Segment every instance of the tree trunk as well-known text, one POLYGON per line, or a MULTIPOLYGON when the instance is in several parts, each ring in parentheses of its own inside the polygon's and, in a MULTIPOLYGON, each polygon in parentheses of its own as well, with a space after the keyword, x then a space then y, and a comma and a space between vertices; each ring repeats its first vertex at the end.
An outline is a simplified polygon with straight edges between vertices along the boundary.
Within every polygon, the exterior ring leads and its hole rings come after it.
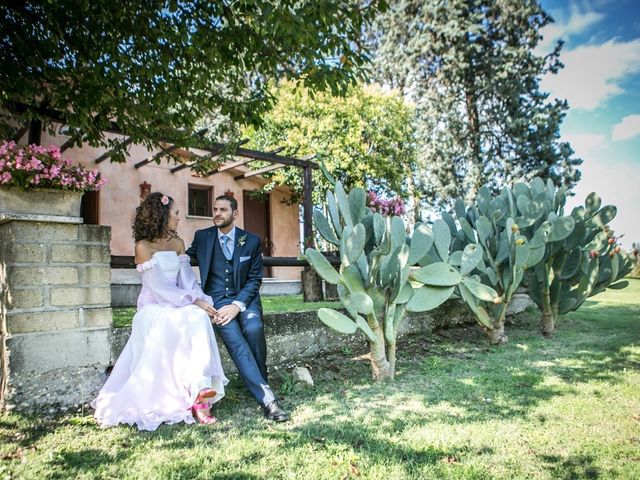
POLYGON ((387 344, 386 348, 387 358, 390 366, 391 374, 391 378, 393 378, 395 374, 396 358, 396 353, 397 349, 396 344, 395 342, 391 344, 387 344))
MULTIPOLYGON (((413 176, 413 172, 409 172, 407 179, 407 189, 409 196, 411 199, 411 209, 406 211, 407 220, 412 229, 415 225, 420 219, 420 203, 421 197, 417 194, 413 176)), ((409 233, 413 234, 413 231, 409 233)))
POLYGON ((338 290, 337 289, 337 285, 329 283, 325 281, 324 284, 324 300, 327 301, 335 301, 339 300, 338 290))
POLYGON ((322 278, 312 269, 304 269, 301 273, 303 296, 303 302, 317 302, 322 300, 322 278))
POLYGON ((543 300, 542 319, 541 330, 544 337, 550 337, 554 334, 555 326, 554 316, 551 305, 550 294, 550 289, 547 285, 543 285, 543 300))
POLYGON ((505 333, 504 328, 504 321, 490 329, 488 328, 484 328, 489 338, 491 345, 500 345, 504 344, 508 342, 508 338, 505 333))
POLYGON ((493 320, 493 328, 485 328, 490 341, 490 344, 495 345, 499 345, 504 344, 508 342, 508 338, 506 334, 504 329, 505 319, 508 302, 504 302, 506 303, 501 304, 498 311, 498 318, 493 320))
POLYGON ((31 144, 40 145, 42 136, 42 120, 31 120, 30 122, 28 134, 28 143, 31 144))
POLYGON ((468 120, 468 134, 469 148, 471 152, 471 157, 469 160, 469 166, 468 177, 466 181, 467 185, 466 197, 470 200, 474 200, 478 191, 483 183, 482 174, 482 168, 480 126, 479 114, 477 104, 477 95, 475 89, 475 81, 471 72, 466 82, 465 93, 465 97, 468 120))
MULTIPOLYGON (((387 351, 385 347, 385 339, 382 329, 379 325, 374 331, 376 338, 376 342, 370 342, 370 356, 372 371, 372 376, 374 380, 378 380, 393 379, 394 375, 394 368, 387 358, 387 351)), ((394 346, 394 365, 395 363, 395 344, 394 346)))
POLYGON ((552 304, 551 308, 552 316, 554 324, 554 332, 555 330, 555 323, 557 323, 560 314, 559 313, 559 306, 556 302, 556 304, 552 304))

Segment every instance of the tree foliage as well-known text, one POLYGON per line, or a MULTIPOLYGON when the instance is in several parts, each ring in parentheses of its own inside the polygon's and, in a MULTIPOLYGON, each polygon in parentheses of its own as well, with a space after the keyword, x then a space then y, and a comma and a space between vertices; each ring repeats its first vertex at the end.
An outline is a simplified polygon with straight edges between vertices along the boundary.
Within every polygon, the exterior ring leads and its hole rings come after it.
POLYGON ((113 121, 137 142, 148 143, 150 138, 166 138, 184 142, 198 120, 208 114, 227 116, 231 122, 256 122, 272 103, 267 87, 269 79, 298 78, 308 87, 329 87, 334 91, 341 91, 354 82, 362 65, 367 61, 367 50, 359 46, 362 29, 383 6, 383 2, 308 0, 296 1, 257 0, 238 2, 105 0, 71 3, 48 0, 3 3, 0 8, 0 100, 6 112, 10 112, 9 124, 40 117, 48 111, 60 111, 79 142, 107 145, 102 133, 113 121))
POLYGON ((535 0, 452 0, 445 2, 425 2, 417 0, 401 0, 393 3, 388 11, 380 16, 372 31, 376 41, 375 72, 379 79, 400 89, 416 103, 419 158, 424 168, 421 180, 425 198, 445 202, 460 195, 472 201, 481 185, 488 183, 495 191, 503 185, 536 177, 551 178, 556 185, 574 186, 580 175, 576 167, 582 162, 572 157, 573 152, 568 144, 559 140, 559 128, 567 107, 566 101, 548 100, 548 95, 539 89, 541 75, 556 73, 559 68, 559 43, 551 54, 541 57, 534 52, 541 38, 540 29, 552 21, 535 0))
MULTIPOLYGON (((295 82, 289 81, 280 83, 273 91, 276 102, 272 110, 266 114, 260 128, 248 128, 244 131, 256 149, 268 150, 279 147, 285 147, 281 153, 300 157, 317 154, 324 161, 328 171, 349 188, 360 186, 384 195, 407 195, 403 182, 415 164, 415 155, 412 124, 412 109, 397 92, 385 92, 376 86, 355 85, 349 89, 344 97, 334 96, 327 92, 314 92, 295 82)), ((264 188, 269 189, 276 185, 288 185, 298 196, 303 191, 300 168, 291 167, 273 172, 270 183, 264 188)), ((326 189, 331 186, 320 172, 314 172, 314 203, 321 203, 326 189)))

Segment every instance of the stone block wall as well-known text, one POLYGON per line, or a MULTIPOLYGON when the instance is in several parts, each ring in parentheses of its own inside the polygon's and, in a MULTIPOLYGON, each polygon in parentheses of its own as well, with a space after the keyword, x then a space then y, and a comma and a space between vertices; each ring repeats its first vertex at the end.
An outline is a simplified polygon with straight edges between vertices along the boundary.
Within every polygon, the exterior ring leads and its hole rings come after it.
POLYGON ((39 222, 37 217, 29 220, 13 220, 0 223, 0 278, 2 307, 0 311, 1 359, 0 404, 9 409, 29 410, 40 405, 83 403, 105 380, 104 372, 111 360, 111 310, 110 227, 69 223, 57 223, 44 218, 39 222))
MULTIPOLYGON (((336 351, 342 348, 358 349, 366 347, 367 340, 363 333, 359 331, 353 335, 342 335, 330 329, 319 321, 316 310, 304 312, 272 313, 265 314, 263 319, 267 344, 268 357, 267 364, 272 370, 280 366, 286 367, 308 358, 336 351)), ((450 299, 438 308, 428 312, 408 314, 401 326, 399 337, 409 334, 423 334, 428 335, 435 331, 465 325, 476 325, 476 322, 466 305, 460 299, 450 299)), ((112 358, 114 363, 124 347, 132 331, 128 327, 114 328, 113 337, 112 358)), ((511 317, 523 312, 534 305, 527 294, 516 294, 506 313, 511 317)), ((216 335, 224 371, 228 373, 235 373, 236 369, 220 337, 216 335)), ((484 335, 478 326, 478 335, 484 335)))

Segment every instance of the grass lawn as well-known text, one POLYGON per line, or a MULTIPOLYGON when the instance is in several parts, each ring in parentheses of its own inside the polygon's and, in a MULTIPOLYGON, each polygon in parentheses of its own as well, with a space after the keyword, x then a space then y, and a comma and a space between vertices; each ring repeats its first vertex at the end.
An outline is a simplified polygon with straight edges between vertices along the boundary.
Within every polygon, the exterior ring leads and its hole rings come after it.
POLYGON ((293 420, 283 425, 266 422, 238 381, 233 381, 216 413, 221 422, 212 426, 181 425, 163 426, 151 434, 127 426, 103 430, 96 429, 90 411, 71 413, 50 419, 9 414, 0 417, 0 477, 15 478, 330 479, 491 479, 519 479, 640 478, 640 280, 633 280, 627 290, 603 292, 578 311, 561 318, 554 339, 545 340, 538 335, 538 321, 531 315, 508 327, 510 344, 490 348, 476 327, 446 331, 427 337, 413 336, 400 342, 398 375, 395 383, 370 383, 368 362, 355 352, 352 358, 343 353, 308 361, 317 386, 309 391, 272 378, 283 396, 283 405, 293 413, 293 420))
MULTIPOLYGON (((288 312, 309 311, 315 311, 320 308, 325 307, 329 307, 336 308, 337 302, 303 302, 303 298, 301 294, 299 295, 267 296, 261 296, 264 313, 288 312)), ((130 326, 136 310, 134 307, 118 307, 113 309, 113 326, 120 327, 130 326)))

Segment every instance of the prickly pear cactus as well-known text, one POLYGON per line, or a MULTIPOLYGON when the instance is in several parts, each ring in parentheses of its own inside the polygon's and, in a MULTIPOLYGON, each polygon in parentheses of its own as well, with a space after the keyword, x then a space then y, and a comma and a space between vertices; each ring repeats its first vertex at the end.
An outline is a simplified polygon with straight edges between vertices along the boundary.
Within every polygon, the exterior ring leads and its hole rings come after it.
MULTIPOLYGON (((548 195, 546 216, 554 222, 564 221, 566 225, 574 224, 568 235, 553 235, 546 246, 541 261, 527 272, 527 282, 530 296, 542 311, 542 333, 546 336, 552 335, 559 315, 575 310, 581 306, 587 298, 609 288, 624 288, 627 282, 616 282, 630 272, 632 262, 630 256, 617 245, 617 239, 607 224, 616 216, 616 207, 610 205, 601 207, 601 200, 594 192, 587 196, 584 206, 574 208, 569 216, 563 216, 566 197, 564 190, 556 190, 554 196, 548 195)), ((547 192, 551 192, 553 188, 549 180, 546 186, 547 192)), ((525 230, 528 236, 532 235, 531 230, 525 230)), ((541 182, 537 182, 536 185, 539 191, 541 182)))
POLYGON ((458 284, 470 281, 447 261, 450 239, 440 230, 432 230, 425 225, 417 225, 411 238, 407 237, 405 225, 399 216, 385 217, 366 208, 365 190, 357 188, 347 193, 340 182, 334 181, 328 176, 335 188, 326 192, 326 217, 319 209, 314 212, 315 227, 324 239, 338 247, 340 255, 340 265, 337 271, 320 252, 310 248, 304 252, 310 264, 325 281, 337 285, 338 294, 348 314, 324 307, 318 311, 319 320, 334 330, 351 335, 360 329, 367 337, 370 343, 372 372, 375 379, 392 378, 395 371, 397 333, 406 312, 421 312, 436 308, 449 298, 458 284), (439 260, 432 260, 427 253, 434 247, 443 254, 439 260))
POLYGON ((485 185, 480 189, 474 203, 468 206, 460 199, 455 202, 454 215, 443 213, 443 219, 453 236, 452 249, 460 270, 474 275, 478 285, 489 287, 497 292, 498 298, 478 296, 467 284, 461 283, 457 288, 461 297, 467 304, 493 344, 505 343, 508 339, 505 333, 504 324, 507 309, 515 292, 521 283, 525 270, 539 262, 549 239, 572 226, 544 220, 546 191, 537 192, 534 196, 524 196, 526 186, 521 184, 513 189, 506 187, 497 195, 493 195, 485 185), (478 246, 478 252, 474 252, 480 259, 469 272, 469 250, 474 246, 478 246), (533 228, 534 234, 529 238, 520 232, 523 227, 533 228))

